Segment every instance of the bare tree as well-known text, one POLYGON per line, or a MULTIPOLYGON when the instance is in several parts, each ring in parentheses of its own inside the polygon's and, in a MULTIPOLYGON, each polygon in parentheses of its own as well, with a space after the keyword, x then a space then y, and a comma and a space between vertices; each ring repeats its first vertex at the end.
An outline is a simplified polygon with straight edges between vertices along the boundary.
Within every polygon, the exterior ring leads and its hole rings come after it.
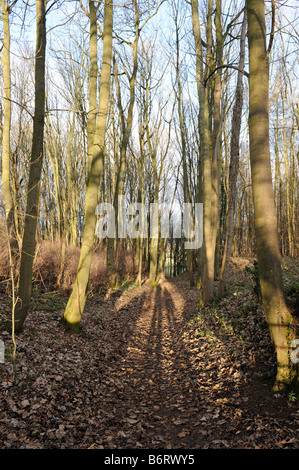
MULTIPOLYGON (((99 103, 93 142, 89 147, 88 162, 88 176, 86 188, 85 216, 85 220, 83 237, 78 268, 74 286, 64 313, 64 320, 69 327, 76 330, 78 329, 86 301, 87 295, 87 290, 95 236, 96 216, 96 209, 99 198, 99 186, 102 173, 104 169, 104 154, 106 127, 110 89, 112 54, 113 7, 112 0, 106 0, 104 8, 103 53, 99 103)), ((91 64, 97 56, 97 51, 93 42, 94 35, 96 34, 95 27, 96 18, 95 15, 90 14, 90 26, 91 64)), ((94 2, 90 0, 90 12, 94 12, 94 2)), ((93 73, 89 78, 93 80, 93 73)))

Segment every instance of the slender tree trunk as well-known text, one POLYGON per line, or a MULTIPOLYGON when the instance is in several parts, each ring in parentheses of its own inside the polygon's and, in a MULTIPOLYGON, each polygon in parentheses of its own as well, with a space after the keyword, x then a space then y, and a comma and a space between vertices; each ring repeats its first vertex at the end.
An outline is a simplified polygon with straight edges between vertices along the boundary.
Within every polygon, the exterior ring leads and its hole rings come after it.
POLYGON ((210 146, 209 114, 208 109, 208 91, 205 85, 205 80, 203 68, 204 56, 203 58, 202 44, 198 8, 198 0, 191 0, 192 11, 193 33, 195 42, 196 56, 196 72, 199 101, 200 108, 199 112, 200 142, 200 150, 202 162, 203 192, 203 248, 204 253, 202 257, 203 265, 201 268, 203 270, 202 277, 202 301, 204 305, 212 300, 214 296, 214 264, 215 246, 213 246, 212 221, 212 209, 211 205, 212 193, 212 172, 210 146))
POLYGON ((32 274, 36 243, 36 237, 39 209, 40 184, 43 156, 43 145, 45 110, 45 64, 46 42, 46 0, 36 0, 36 35, 35 70, 35 110, 33 126, 33 134, 29 178, 27 192, 27 201, 24 230, 22 244, 18 299, 15 312, 15 331, 18 332, 22 329, 30 304, 32 288, 32 274))
MULTIPOLYGON (((181 77, 180 48, 179 30, 178 19, 179 7, 177 6, 174 12, 174 18, 176 38, 176 63, 175 67, 177 88, 177 106, 179 119, 180 141, 182 157, 183 177, 183 185, 184 203, 192 203, 190 196, 188 175, 187 158, 187 138, 185 117, 183 101, 183 89, 181 77)), ((194 277, 192 259, 193 251, 188 249, 186 254, 187 260, 187 267, 189 274, 190 287, 194 285, 194 277)), ((190 237, 187 233, 187 240, 191 241, 190 237)))
POLYGON ((242 114, 243 98, 243 75, 241 71, 244 67, 245 59, 245 39, 247 23, 247 16, 245 11, 243 20, 241 36, 240 55, 239 68, 236 91, 235 102, 232 119, 231 152, 229 175, 229 194, 226 235, 225 245, 220 276, 219 294, 223 295, 227 289, 228 273, 234 230, 234 215, 237 196, 237 179, 239 171, 239 158, 240 134, 242 114))
POLYGON ((266 318, 275 348, 277 363, 277 372, 274 389, 280 389, 291 383, 294 377, 294 366, 290 361, 291 347, 291 341, 294 335, 292 329, 292 318, 286 306, 283 290, 282 274, 277 232, 277 224, 271 175, 269 139, 269 76, 268 53, 266 43, 264 0, 247 0, 248 28, 249 56, 249 67, 250 71, 249 88, 250 97, 249 112, 250 154, 254 207, 254 220, 258 263, 263 306, 266 318))
POLYGON ((53 180, 55 189, 55 197, 57 212, 57 230, 56 234, 60 240, 63 232, 63 224, 64 226, 62 205, 64 197, 61 193, 60 176, 60 171, 58 159, 59 157, 59 153, 58 142, 49 116, 47 116, 46 122, 46 126, 49 131, 48 139, 46 141, 46 154, 49 158, 51 162, 53 176, 53 180))
MULTIPOLYGON (((132 73, 129 79, 129 100, 127 118, 125 118, 124 111, 122 105, 120 84, 118 78, 118 69, 116 61, 114 61, 115 71, 115 81, 117 93, 117 98, 118 106, 121 118, 122 135, 120 149, 120 160, 116 181, 114 195, 114 202, 116 226, 116 232, 118 232, 118 215, 121 221, 123 217, 122 208, 118 206, 118 196, 123 196, 127 162, 126 161, 126 156, 133 125, 133 112, 135 101, 135 84, 138 66, 138 47, 140 31, 139 24, 139 9, 137 0, 133 0, 135 16, 135 37, 132 44, 133 56, 133 68, 132 73)), ((116 238, 116 254, 110 246, 109 255, 109 266, 114 266, 114 255, 116 255, 119 247, 118 238, 116 238)), ((112 285, 117 281, 115 273, 110 272, 110 281, 112 285)), ((108 243, 112 244, 112 239, 108 243)))
MULTIPOLYGON (((140 157, 138 161, 138 178, 139 182, 138 195, 138 202, 144 205, 143 186, 143 175, 144 167, 143 169, 144 161, 144 138, 145 134, 144 121, 141 121, 139 128, 139 137, 140 157)), ((140 287, 142 283, 143 259, 143 239, 139 236, 137 240, 138 246, 138 251, 137 249, 138 257, 138 267, 137 282, 140 287)))
POLYGON ((222 91, 222 68, 220 68, 223 62, 223 53, 224 35, 223 35, 221 19, 222 13, 222 0, 217 0, 216 4, 215 17, 216 41, 216 67, 220 66, 215 75, 215 80, 213 92, 213 100, 214 104, 213 109, 213 124, 212 147, 212 201, 211 199, 212 217, 213 245, 215 248, 215 271, 214 275, 215 279, 218 277, 219 265, 219 256, 220 246, 219 242, 220 220, 220 187, 221 149, 222 121, 223 121, 221 105, 222 91))
POLYGON ((67 214, 68 220, 65 221, 65 239, 66 243, 70 243, 75 245, 77 241, 77 223, 76 200, 75 180, 74 176, 72 160, 72 144, 74 136, 75 130, 75 111, 73 112, 72 121, 69 133, 67 151, 66 159, 67 165, 67 214))
MULTIPOLYGON (((156 237, 152 237, 150 243, 150 252, 149 250, 150 263, 149 282, 153 284, 155 284, 157 280, 158 259, 159 239, 159 228, 160 230, 159 215, 158 218, 158 226, 157 228, 158 232, 156 237)), ((155 190, 155 197, 154 202, 157 208, 158 206, 158 191, 155 190)))
POLYGON ((103 161, 106 127, 110 89, 110 82, 112 55, 113 4, 111 0, 106 0, 104 12, 103 49, 103 59, 102 64, 99 107, 93 144, 89 157, 88 168, 88 177, 86 191, 85 214, 85 221, 82 244, 80 253, 79 264, 73 289, 64 313, 64 319, 67 325, 74 330, 78 330, 85 305, 87 297, 87 291, 94 243, 96 220, 96 209, 99 197, 99 187, 102 170, 104 172, 103 161))
MULTIPOLYGON (((214 266, 213 281, 215 278, 215 268, 216 242, 219 223, 219 166, 221 142, 222 123, 221 102, 222 78, 222 68, 218 68, 214 75, 207 83, 209 100, 209 121, 211 173, 211 244, 213 252, 214 262, 214 266)), ((223 46, 224 40, 222 32, 221 20, 222 0, 217 0, 216 4, 215 15, 216 45, 215 43, 215 61, 212 55, 212 46, 213 42, 212 25, 213 1, 208 2, 207 35, 207 57, 206 61, 209 66, 206 73, 210 73, 213 63, 217 67, 222 65, 223 46)))
POLYGON ((90 58, 89 81, 89 110, 87 126, 87 145, 88 165, 87 174, 90 175, 91 169, 93 150, 94 141, 96 129, 97 109, 97 103, 98 65, 97 26, 97 8, 94 1, 89 0, 90 36, 89 34, 90 42, 90 58))
POLYGON ((293 122, 294 129, 292 130, 291 143, 291 168, 292 166, 291 173, 291 206, 292 204, 291 211, 291 225, 292 241, 292 245, 291 256, 294 257, 296 256, 296 246, 298 246, 296 243, 296 234, 298 231, 296 233, 296 187, 298 187, 298 183, 296 186, 295 153, 295 122, 293 122))
POLYGON ((9 235, 11 234, 11 230, 13 226, 14 211, 13 200, 11 191, 10 176, 10 140, 11 118, 11 81, 10 58, 10 29, 9 20, 10 8, 8 4, 8 0, 1 0, 1 4, 3 28, 3 46, 2 61, 3 65, 4 99, 4 116, 2 134, 2 189, 4 200, 6 221, 9 235))

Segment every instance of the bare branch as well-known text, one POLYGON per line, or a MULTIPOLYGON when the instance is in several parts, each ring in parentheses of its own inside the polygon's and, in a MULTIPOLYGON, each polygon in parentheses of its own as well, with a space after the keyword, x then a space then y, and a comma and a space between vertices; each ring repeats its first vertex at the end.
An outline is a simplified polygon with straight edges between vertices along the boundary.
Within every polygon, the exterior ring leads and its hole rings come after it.
POLYGON ((204 82, 204 85, 205 87, 208 81, 215 72, 220 69, 225 68, 230 68, 238 71, 242 73, 248 78, 249 78, 249 74, 247 71, 243 70, 236 66, 227 64, 228 65, 221 65, 215 68, 209 75, 204 82))

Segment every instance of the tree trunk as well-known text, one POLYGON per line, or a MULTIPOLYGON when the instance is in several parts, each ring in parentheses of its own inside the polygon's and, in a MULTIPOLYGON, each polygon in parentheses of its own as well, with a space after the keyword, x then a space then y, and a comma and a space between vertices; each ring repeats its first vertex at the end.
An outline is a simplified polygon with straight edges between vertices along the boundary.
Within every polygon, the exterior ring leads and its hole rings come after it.
POLYGON ((18 300, 15 312, 15 331, 18 332, 22 329, 30 304, 32 288, 32 274, 36 243, 36 234, 39 210, 40 183, 43 157, 43 144, 45 109, 45 64, 46 42, 46 0, 36 0, 36 35, 35 70, 35 110, 33 126, 33 132, 31 156, 28 186, 27 191, 27 201, 24 230, 22 244, 18 300))
POLYGON ((208 91, 205 85, 203 66, 205 60, 203 56, 201 35, 198 8, 198 0, 191 0, 192 11, 193 31, 196 53, 196 75, 200 109, 199 112, 200 150, 202 162, 203 192, 203 254, 202 258, 203 262, 202 285, 202 301, 204 305, 214 299, 214 264, 215 246, 213 246, 212 219, 212 170, 210 148, 210 135, 208 105, 208 91))
POLYGON ((3 28, 3 55, 2 59, 3 67, 3 76, 4 88, 3 92, 4 102, 4 117, 2 135, 2 188, 5 206, 5 213, 7 226, 9 235, 10 235, 13 224, 14 211, 12 193, 11 194, 10 175, 10 140, 11 118, 11 81, 10 58, 10 31, 9 20, 10 8, 7 1, 1 0, 1 4, 3 28))
POLYGON ((88 177, 86 191, 85 214, 85 221, 82 244, 80 254, 79 263, 73 289, 64 313, 64 319, 66 324, 74 330, 78 330, 80 322, 86 302, 89 277, 94 243, 96 220, 96 209, 99 197, 99 187, 102 170, 104 172, 103 161, 106 127, 110 89, 111 62, 112 60, 112 39, 113 9, 112 0, 106 0, 104 12, 103 51, 102 71, 101 75, 100 96, 99 107, 93 144, 88 163, 88 177))
POLYGON ((274 389, 278 390, 291 383, 294 377, 295 366, 290 361, 291 343, 294 335, 292 329, 292 317, 288 311, 284 297, 280 256, 277 232, 277 224, 271 175, 269 139, 269 76, 268 53, 266 49, 266 37, 264 0, 247 0, 249 59, 250 78, 249 83, 249 120, 250 154, 254 208, 254 221, 259 272, 263 306, 266 318, 275 348, 277 363, 277 372, 274 389))
POLYGON ((225 245, 220 276, 219 294, 223 295, 227 289, 228 271, 234 232, 234 219, 235 205, 237 197, 237 180, 239 169, 239 158, 240 134, 242 114, 243 98, 243 75, 241 71, 244 67, 245 57, 245 40, 247 21, 246 10, 244 16, 241 35, 240 56, 238 77, 236 90, 235 103, 233 110, 232 122, 231 149, 231 153, 229 173, 229 195, 226 232, 225 245))
MULTIPOLYGON (((138 162, 138 185, 139 183, 138 192, 138 202, 144 204, 143 186, 144 156, 144 141, 145 133, 144 122, 141 122, 139 126, 139 138, 140 156, 138 162)), ((140 287, 142 283, 143 263, 143 239, 139 236, 137 240, 138 248, 137 252, 138 256, 137 263, 138 261, 138 272, 136 281, 140 287)))
MULTIPOLYGON (((127 150, 132 130, 133 122, 133 113, 135 101, 135 83, 137 74, 138 62, 138 47, 140 30, 139 27, 139 16, 138 5, 136 1, 134 1, 135 19, 135 36, 133 44, 132 42, 133 56, 133 68, 132 73, 129 79, 129 100, 127 118, 125 116, 122 104, 120 84, 118 78, 118 69, 116 61, 114 60, 115 73, 114 73, 117 95, 117 101, 121 119, 122 134, 120 148, 120 160, 116 181, 114 195, 114 202, 116 226, 116 231, 118 234, 118 218, 123 219, 122 208, 118 204, 118 196, 123 196, 127 162, 126 161, 127 150)), ((109 252, 110 256, 108 266, 114 266, 114 257, 122 244, 118 244, 118 238, 116 238, 116 253, 111 247, 109 252)), ((110 282, 113 286, 117 281, 116 274, 110 272, 110 282)), ((109 243, 112 244, 112 239, 109 243)))
MULTIPOLYGON (((213 129, 211 126, 211 176, 212 180, 211 195, 211 220, 212 242, 215 258, 218 250, 216 241, 219 229, 219 210, 220 174, 220 157, 221 145, 222 123, 221 97, 222 93, 222 70, 221 66, 223 62, 223 50, 224 38, 221 21, 222 9, 222 0, 217 0, 215 12, 216 47, 216 56, 215 65, 220 68, 216 72, 212 92, 211 100, 213 104, 210 111, 212 114, 210 121, 213 122, 213 129)), ((216 267, 216 260, 214 257, 214 279, 218 270, 216 267)), ((210 12, 212 9, 212 3, 210 6, 210 12)), ((210 29, 212 32, 212 25, 210 25, 210 29)))

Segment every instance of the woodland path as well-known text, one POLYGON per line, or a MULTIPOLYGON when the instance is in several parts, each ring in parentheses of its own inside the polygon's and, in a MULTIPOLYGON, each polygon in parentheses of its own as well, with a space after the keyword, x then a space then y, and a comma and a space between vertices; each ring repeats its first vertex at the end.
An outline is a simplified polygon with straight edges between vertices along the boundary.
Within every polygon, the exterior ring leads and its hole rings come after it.
MULTIPOLYGON (((198 291, 188 286, 188 278, 184 274, 174 279, 165 279, 156 287, 144 286, 140 288, 135 286, 103 296, 96 295, 89 300, 82 323, 82 334, 69 333, 58 321, 57 312, 50 312, 38 301, 28 320, 25 332, 18 339, 19 362, 16 384, 10 382, 10 365, 6 363, 6 375, 1 375, 2 389, 0 397, 3 418, 0 425, 0 448, 178 449, 233 448, 298 448, 298 411, 295 403, 290 403, 285 395, 270 393, 269 380, 262 380, 258 375, 258 367, 251 352, 245 351, 239 336, 224 321, 220 314, 207 316, 208 320, 192 321, 198 314, 198 291)), ((226 309, 233 303, 233 299, 227 299, 221 307, 226 309)), ((265 361, 270 360, 265 349, 265 361)))
MULTIPOLYGON (((110 389, 104 408, 113 409, 114 417, 112 421, 108 438, 117 448, 126 448, 129 440, 129 446, 135 448, 227 448, 232 447, 247 448, 268 446, 264 440, 268 438, 270 448, 275 438, 275 427, 289 406, 272 403, 280 397, 266 396, 265 385, 253 381, 252 388, 248 383, 253 374, 251 361, 247 359, 249 371, 243 372, 246 360, 234 357, 236 338, 226 338, 227 343, 216 337, 212 339, 208 336, 195 335, 190 323, 197 311, 198 293, 196 289, 189 289, 187 275, 172 279, 165 279, 155 288, 143 288, 136 300, 136 290, 127 291, 114 305, 120 314, 134 311, 141 312, 128 327, 124 336, 126 341, 126 354, 116 366, 109 378, 110 389), (115 417, 120 417, 120 421, 115 424, 115 417)), ((291 446, 297 442, 288 432, 282 439, 280 435, 284 431, 279 428, 277 447, 291 446)))

